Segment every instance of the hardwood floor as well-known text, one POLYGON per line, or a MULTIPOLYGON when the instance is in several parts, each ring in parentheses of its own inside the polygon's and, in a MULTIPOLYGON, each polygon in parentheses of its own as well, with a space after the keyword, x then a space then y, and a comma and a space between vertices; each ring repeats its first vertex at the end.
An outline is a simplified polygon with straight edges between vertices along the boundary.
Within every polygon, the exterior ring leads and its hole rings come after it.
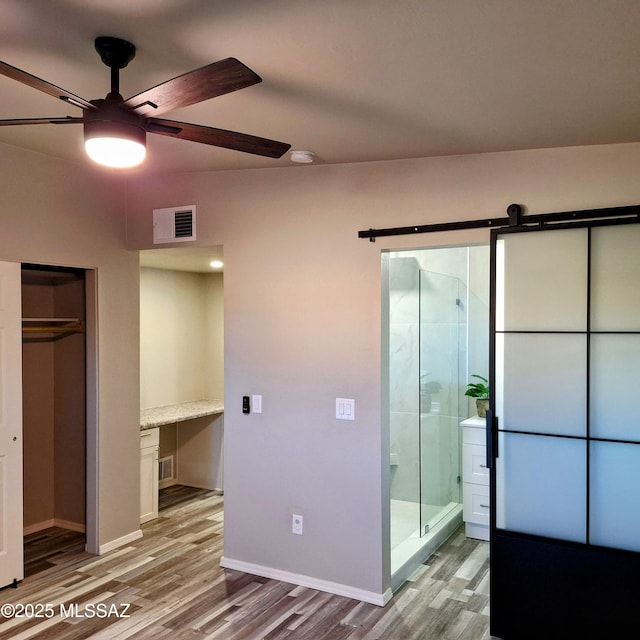
POLYGON ((24 536, 24 569, 25 577, 29 577, 53 567, 65 556, 72 556, 84 552, 85 542, 85 534, 71 531, 55 527, 24 536))
POLYGON ((144 538, 100 557, 87 554, 70 543, 58 553, 47 552, 46 535, 64 537, 65 533, 55 529, 41 535, 31 552, 31 566, 42 570, 27 576, 17 589, 7 588, 0 593, 0 640, 72 640, 90 638, 101 640, 149 639, 164 640, 421 640, 440 638, 451 640, 488 640, 488 579, 489 571, 488 544, 466 539, 461 530, 425 563, 385 608, 342 597, 221 568, 223 524, 223 496, 200 490, 195 495, 178 487, 164 495, 165 508, 158 519, 143 525, 144 538), (10 616, 11 612, 23 613, 25 617, 10 616))

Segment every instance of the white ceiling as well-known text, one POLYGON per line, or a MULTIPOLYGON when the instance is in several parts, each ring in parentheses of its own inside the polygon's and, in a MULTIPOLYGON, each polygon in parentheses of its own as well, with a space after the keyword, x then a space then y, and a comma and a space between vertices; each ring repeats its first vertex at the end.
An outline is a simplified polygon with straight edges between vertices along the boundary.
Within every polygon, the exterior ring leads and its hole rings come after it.
POLYGON ((208 273, 223 272, 223 267, 212 268, 210 262, 214 260, 223 262, 223 251, 221 245, 212 247, 176 247, 161 249, 152 249, 139 252, 141 267, 182 271, 208 273))
MULTIPOLYGON (((290 143, 293 149, 312 149, 319 163, 342 163, 550 147, 640 141, 640 1, 634 0, 4 0, 0 1, 0 59, 88 99, 105 97, 110 85, 109 71, 93 48, 96 35, 112 35, 132 41, 137 47, 137 56, 121 74, 121 92, 125 98, 179 74, 229 56, 238 58, 264 78, 263 83, 167 114, 163 117, 239 131, 290 143)), ((222 170, 292 165, 288 155, 275 160, 150 134, 147 159, 141 170, 222 170)), ((46 125, 0 128, 0 141, 84 163, 81 125, 46 125)), ((80 111, 18 82, 0 76, 0 118, 78 116, 80 111)))

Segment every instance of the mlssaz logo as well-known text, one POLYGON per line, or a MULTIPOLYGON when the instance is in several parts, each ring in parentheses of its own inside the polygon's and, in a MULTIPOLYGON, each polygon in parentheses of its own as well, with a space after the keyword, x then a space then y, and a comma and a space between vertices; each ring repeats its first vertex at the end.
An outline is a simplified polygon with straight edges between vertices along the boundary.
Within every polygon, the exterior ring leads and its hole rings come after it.
POLYGON ((60 616, 64 618, 107 618, 111 617, 118 618, 130 618, 129 612, 130 604, 122 603, 117 604, 115 603, 110 604, 102 603, 89 603, 82 605, 72 603, 68 605, 60 604, 60 616))

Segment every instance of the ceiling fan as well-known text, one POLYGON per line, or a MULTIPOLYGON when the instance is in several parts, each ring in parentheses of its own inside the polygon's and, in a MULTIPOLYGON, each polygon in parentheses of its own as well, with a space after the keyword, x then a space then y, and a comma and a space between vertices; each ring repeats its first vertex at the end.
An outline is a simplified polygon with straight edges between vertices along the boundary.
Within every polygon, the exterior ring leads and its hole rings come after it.
POLYGON ((290 148, 290 144, 232 131, 155 117, 168 111, 193 104, 259 83, 263 79, 235 58, 226 58, 178 76, 124 100, 119 91, 119 70, 125 68, 135 55, 135 46, 129 42, 115 37, 102 36, 95 39, 95 46, 104 64, 111 69, 111 90, 104 99, 87 100, 0 60, 0 74, 8 77, 48 94, 83 110, 82 117, 25 118, 0 120, 0 126, 43 124, 83 124, 86 151, 93 160, 109 166, 130 167, 143 161, 146 151, 146 133, 152 133, 278 159, 290 148), (108 152, 102 151, 107 142, 116 149, 108 152), (131 160, 125 148, 131 148, 133 155, 131 160))

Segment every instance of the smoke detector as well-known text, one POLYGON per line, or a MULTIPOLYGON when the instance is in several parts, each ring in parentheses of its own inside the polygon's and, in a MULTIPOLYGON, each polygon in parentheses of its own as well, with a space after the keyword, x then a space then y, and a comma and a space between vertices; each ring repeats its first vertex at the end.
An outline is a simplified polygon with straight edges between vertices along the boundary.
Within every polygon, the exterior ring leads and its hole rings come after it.
POLYGON ((313 162, 314 157, 314 153, 310 151, 304 150, 294 150, 290 152, 290 158, 292 162, 309 164, 313 162))

